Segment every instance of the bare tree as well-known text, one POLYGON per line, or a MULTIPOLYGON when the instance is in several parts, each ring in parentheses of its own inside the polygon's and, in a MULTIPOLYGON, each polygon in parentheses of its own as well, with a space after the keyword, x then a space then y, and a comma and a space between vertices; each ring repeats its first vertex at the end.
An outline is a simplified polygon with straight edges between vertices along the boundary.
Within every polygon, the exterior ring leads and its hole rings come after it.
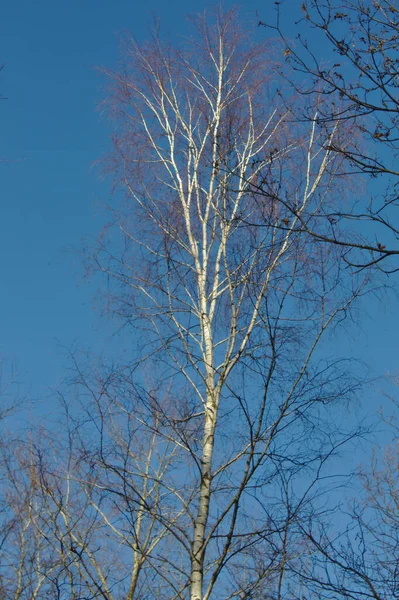
MULTIPOLYGON (((384 422, 390 428, 394 441, 381 449, 374 449, 369 467, 360 467, 358 475, 357 497, 345 503, 341 501, 338 510, 331 510, 318 515, 310 513, 299 525, 311 544, 308 548, 308 556, 295 565, 298 579, 302 581, 304 587, 319 598, 338 598, 386 600, 399 597, 398 567, 399 563, 399 515, 398 496, 399 492, 398 465, 399 457, 397 439, 398 435, 397 418, 394 417, 384 422)), ((397 410, 397 401, 393 403, 397 410)))
POLYGON ((126 364, 83 364, 72 356, 79 401, 75 410, 62 398, 63 422, 38 431, 17 445, 14 455, 3 455, 5 497, 0 572, 4 598, 32 598, 128 600, 159 598, 202 600, 214 598, 276 600, 292 597, 302 583, 297 574, 301 556, 314 546, 300 523, 319 506, 332 475, 325 472, 326 464, 352 436, 335 406, 347 407, 360 385, 349 360, 335 358, 326 343, 340 333, 339 325, 350 317, 353 303, 368 289, 367 273, 353 274, 344 269, 340 245, 322 245, 306 232, 338 199, 337 175, 342 173, 342 157, 331 148, 348 134, 339 122, 328 129, 318 127, 317 114, 311 122, 294 128, 277 95, 273 54, 267 46, 252 45, 233 12, 216 12, 193 20, 192 37, 178 49, 161 42, 157 31, 150 42, 141 46, 127 38, 125 49, 126 65, 117 73, 110 73, 113 93, 109 106, 116 125, 115 152, 110 165, 126 196, 114 209, 113 227, 107 227, 95 257, 96 266, 109 277, 109 309, 121 317, 124 327, 131 326, 134 349, 126 364))
POLYGON ((332 475, 325 472, 326 465, 352 435, 335 406, 347 407, 360 385, 349 360, 335 358, 327 343, 352 313, 352 304, 368 289, 367 273, 351 274, 344 267, 340 245, 322 245, 306 231, 338 202, 343 160, 332 146, 348 134, 340 123, 320 129, 316 113, 310 124, 294 126, 276 91, 276 68, 271 47, 253 44, 240 26, 236 12, 216 12, 193 20, 192 36, 178 49, 162 42, 158 33, 144 46, 126 39, 124 68, 110 75, 113 93, 108 106, 115 121, 115 152, 110 164, 118 185, 125 193, 95 255, 95 264, 109 280, 109 307, 132 331, 133 351, 128 363, 82 367, 72 356, 80 400, 75 411, 63 400, 63 424, 42 430, 19 445, 16 468, 6 468, 3 482, 15 491, 5 505, 14 517, 5 518, 2 573, 6 598, 48 597, 98 600, 179 599, 208 600, 212 598, 274 600, 290 599, 302 582, 297 574, 300 557, 313 546, 300 524, 307 515, 318 508, 332 475), (21 589, 10 577, 13 568, 21 579, 21 589))
POLYGON ((112 223, 106 228, 94 257, 95 266, 108 276, 108 307, 132 333, 132 356, 122 364, 83 363, 72 355, 78 398, 75 407, 61 397, 64 419, 4 449, 1 470, 4 493, 0 527, 0 599, 56 598, 60 600, 221 599, 279 600, 351 592, 372 590, 361 568, 345 571, 362 582, 353 587, 320 580, 321 558, 341 570, 332 543, 315 534, 314 523, 330 514, 327 492, 332 488, 331 460, 354 435, 346 423, 346 412, 362 381, 351 360, 337 358, 331 348, 344 323, 349 326, 353 307, 369 286, 367 269, 355 274, 345 269, 342 258, 355 243, 336 239, 341 192, 352 141, 344 119, 327 119, 321 102, 308 122, 296 123, 280 99, 273 48, 254 44, 240 26, 236 11, 216 12, 194 19, 190 38, 177 48, 164 43, 156 30, 150 42, 142 45, 126 38, 125 63, 119 72, 108 72, 113 92, 107 107, 115 121, 115 151, 109 165, 123 198, 114 205, 112 223))
POLYGON ((4 436, 1 448, 0 483, 1 496, 0 527, 0 598, 16 600, 38 599, 47 597, 60 598, 52 584, 54 578, 56 579, 60 572, 60 561, 53 551, 46 531, 39 526, 40 514, 43 507, 42 498, 37 486, 36 469, 28 444, 20 443, 4 436))
MULTIPOLYGON (((317 99, 319 124, 324 127, 339 122, 351 123, 354 134, 350 144, 337 138, 330 144, 331 150, 345 157, 348 173, 366 175, 378 181, 372 186, 370 201, 357 202, 355 197, 346 210, 333 211, 328 215, 331 227, 328 234, 315 227, 308 230, 321 241, 340 244, 363 250, 363 258, 348 256, 348 261, 360 264, 380 264, 385 271, 397 270, 384 259, 399 253, 397 242, 399 233, 396 223, 398 172, 397 168, 398 148, 398 51, 399 33, 398 24, 399 6, 389 0, 311 0, 302 4, 302 17, 296 25, 304 25, 293 42, 284 34, 279 5, 276 29, 284 44, 284 55, 291 70, 284 73, 298 92, 310 101, 308 107, 312 105, 311 98, 317 99), (372 237, 365 236, 362 242, 343 235, 338 226, 345 222, 349 224, 370 222, 374 224, 372 237), (322 35, 323 54, 316 48, 317 35, 322 35)), ((302 111, 301 118, 313 120, 314 111, 311 107, 310 112, 302 111)), ((367 232, 367 226, 359 230, 367 232)))
POLYGON ((339 248, 325 248, 304 233, 301 216, 315 221, 335 195, 334 180, 341 167, 340 156, 331 150, 334 138, 345 133, 335 126, 327 133, 317 128, 317 120, 295 132, 275 93, 272 54, 265 46, 252 46, 240 29, 234 12, 196 20, 194 36, 179 50, 162 43, 157 33, 144 47, 126 39, 126 63, 119 73, 110 73, 114 91, 110 106, 116 121, 115 155, 111 165, 127 195, 124 203, 114 211, 117 236, 110 227, 96 256, 96 264, 111 280, 110 307, 134 327, 138 350, 131 365, 146 364, 146 371, 170 390, 168 402, 158 382, 142 402, 163 417, 148 427, 180 448, 185 458, 168 484, 175 519, 168 518, 168 532, 179 552, 165 555, 165 544, 158 545, 149 559, 167 584, 169 597, 198 599, 256 597, 266 585, 270 597, 282 598, 286 590, 281 565, 288 561, 287 540, 290 528, 277 492, 278 473, 301 472, 303 499, 313 490, 311 480, 342 437, 328 416, 332 400, 348 398, 356 387, 344 363, 315 352, 331 324, 345 318, 354 299, 365 290, 365 279, 357 281, 341 269, 339 248), (260 183, 286 199, 285 205, 256 191, 260 183))

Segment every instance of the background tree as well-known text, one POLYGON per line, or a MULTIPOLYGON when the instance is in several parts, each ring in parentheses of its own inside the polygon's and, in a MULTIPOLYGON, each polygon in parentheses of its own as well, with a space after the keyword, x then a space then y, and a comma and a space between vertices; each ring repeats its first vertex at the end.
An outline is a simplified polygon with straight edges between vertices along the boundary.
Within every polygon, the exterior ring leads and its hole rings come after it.
POLYGON ((319 598, 372 598, 376 600, 386 600, 399 597, 398 578, 399 552, 398 526, 399 522, 399 498, 397 426, 397 418, 393 417, 387 421, 394 441, 379 449, 375 449, 369 466, 360 468, 358 474, 361 485, 356 499, 341 503, 338 511, 328 511, 317 516, 313 513, 301 522, 300 527, 314 547, 305 560, 301 560, 296 576, 303 581, 304 587, 319 598))
POLYGON ((53 550, 46 528, 40 523, 43 500, 38 484, 34 457, 29 449, 29 444, 17 441, 3 434, 1 449, 0 480, 1 489, 0 534, 0 598, 18 600, 46 598, 62 598, 57 592, 61 564, 57 555, 53 550))
POLYGON ((346 257, 349 262, 361 264, 380 264, 386 272, 397 269, 384 259, 399 253, 397 246, 398 232, 396 221, 398 174, 397 166, 398 150, 398 53, 399 33, 398 22, 399 8, 396 3, 388 0, 330 0, 316 1, 310 0, 302 4, 302 18, 296 25, 304 25, 295 40, 291 42, 284 32, 278 6, 277 30, 285 46, 284 55, 290 68, 285 74, 298 91, 309 100, 308 111, 302 111, 301 118, 314 119, 314 101, 317 102, 318 114, 317 119, 320 126, 329 126, 333 123, 350 123, 353 129, 353 136, 350 143, 337 137, 329 147, 346 159, 346 168, 352 178, 357 172, 377 180, 365 194, 370 200, 359 202, 354 197, 345 208, 329 214, 330 229, 328 233, 317 228, 308 230, 321 241, 337 243, 356 249, 346 257), (363 237, 357 240, 341 234, 338 227, 342 223, 353 224, 352 230, 363 237), (330 49, 330 56, 320 53, 315 44, 322 44, 324 49, 330 49), (374 224, 371 236, 365 235, 370 221, 374 224), (359 249, 364 251, 363 258, 357 254, 359 249))

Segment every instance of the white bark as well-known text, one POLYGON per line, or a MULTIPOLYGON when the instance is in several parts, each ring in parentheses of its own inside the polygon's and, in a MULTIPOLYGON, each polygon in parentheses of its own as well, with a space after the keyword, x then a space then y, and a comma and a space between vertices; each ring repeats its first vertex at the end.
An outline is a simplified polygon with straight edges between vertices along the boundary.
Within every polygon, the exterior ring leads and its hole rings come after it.
MULTIPOLYGON (((156 165, 156 180, 173 194, 175 213, 166 218, 170 211, 167 204, 148 188, 144 196, 132 178, 125 176, 125 182, 132 198, 153 226, 155 236, 176 248, 176 255, 158 251, 152 239, 130 233, 128 225, 120 225, 124 233, 157 261, 166 261, 170 266, 164 275, 149 280, 132 271, 129 284, 143 294, 146 300, 144 311, 154 324, 162 346, 176 367, 192 386, 203 406, 203 428, 197 496, 197 510, 193 525, 191 556, 191 600, 208 598, 212 588, 204 595, 204 562, 207 546, 209 508, 212 494, 213 456, 221 393, 234 367, 246 353, 253 333, 263 326, 260 312, 273 275, 284 263, 298 234, 297 229, 332 161, 329 151, 318 147, 314 121, 306 147, 300 139, 295 145, 285 131, 285 116, 272 106, 267 116, 259 107, 260 100, 250 86, 255 83, 250 71, 257 68, 256 57, 249 54, 232 69, 237 49, 225 31, 208 40, 209 62, 202 72, 179 56, 176 62, 160 54, 156 59, 137 48, 135 58, 145 72, 145 87, 133 79, 125 79, 123 84, 131 98, 131 121, 138 120, 149 157, 140 168, 150 170, 156 165), (283 232, 279 227, 278 207, 270 200, 265 210, 269 215, 264 232, 259 234, 254 249, 237 248, 242 255, 241 265, 230 259, 246 221, 259 219, 261 197, 254 197, 251 181, 273 175, 273 161, 283 164, 301 146, 306 155, 302 190, 296 190, 297 198, 283 232), (162 329, 171 327, 183 350, 183 358, 171 350, 162 329), (225 337, 215 339, 215 332, 222 329, 215 316, 225 302, 228 306, 225 337), (191 325, 194 319, 198 322, 199 333, 194 332, 191 325), (230 139, 225 138, 227 124, 230 128, 230 139), (198 111, 200 101, 206 107, 198 111)), ((246 477, 250 477, 249 462, 246 477)), ((317 211, 317 202, 311 210, 317 211)))
MULTIPOLYGON (((190 51, 174 52, 156 40, 144 48, 132 43, 126 73, 113 75, 119 97, 116 108, 123 113, 124 128, 117 145, 120 180, 128 195, 126 212, 118 212, 118 225, 126 246, 120 256, 100 247, 98 266, 116 281, 116 310, 130 321, 146 324, 138 364, 161 365, 174 399, 169 404, 150 397, 159 420, 154 424, 149 411, 134 415, 150 448, 171 444, 173 449, 154 471, 155 455, 150 452, 131 477, 142 478, 132 541, 88 493, 87 502, 116 541, 131 547, 134 556, 131 583, 127 598, 134 599, 143 566, 149 564, 172 598, 181 599, 190 584, 190 600, 208 600, 216 594, 221 572, 234 556, 247 557, 246 550, 240 550, 240 539, 255 547, 267 538, 265 522, 247 531, 245 508, 251 483, 265 466, 276 442, 291 428, 295 437, 297 420, 318 402, 316 391, 306 388, 313 355, 329 324, 348 309, 359 288, 333 298, 337 278, 328 271, 340 267, 304 236, 333 195, 335 172, 340 168, 330 150, 338 131, 332 130, 327 137, 318 129, 316 116, 310 127, 296 133, 288 115, 280 108, 278 97, 270 101, 266 72, 270 57, 257 48, 248 48, 230 14, 212 25, 200 21, 201 43, 190 51), (229 421, 225 454, 216 452, 221 415, 226 420, 232 403, 242 422, 229 421), (247 403, 245 390, 236 385, 235 374, 240 368, 256 380, 256 395, 247 403), (183 486, 183 466, 172 472, 175 456, 179 465, 186 459, 189 484, 183 486), (171 557, 162 545, 167 536, 179 550, 171 557), (278 369, 288 372, 283 386, 277 377, 278 369), (271 389, 276 378, 279 394, 271 389), (188 410, 179 410, 179 400, 188 410)), ((246 578, 239 592, 230 589, 224 596, 233 598, 259 588, 275 574, 275 565, 246 578)), ((285 538, 277 586, 282 590, 290 555, 285 538)), ((103 589, 111 590, 102 570, 98 575, 103 589)), ((97 570, 95 556, 84 548, 93 570, 97 570)), ((115 392, 111 404, 119 408, 124 404, 115 392)), ((289 536, 290 524, 285 524, 284 535, 289 536)))

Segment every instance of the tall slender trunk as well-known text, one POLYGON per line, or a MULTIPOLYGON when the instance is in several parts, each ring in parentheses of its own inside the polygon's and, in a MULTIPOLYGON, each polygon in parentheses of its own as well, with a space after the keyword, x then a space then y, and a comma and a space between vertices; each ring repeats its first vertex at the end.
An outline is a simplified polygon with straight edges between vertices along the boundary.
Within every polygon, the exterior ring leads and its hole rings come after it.
POLYGON ((202 445, 201 468, 197 514, 194 524, 191 561, 191 600, 202 600, 204 559, 206 549, 205 545, 206 529, 208 520, 212 477, 212 464, 214 445, 214 440, 220 391, 215 384, 212 325, 207 313, 205 279, 201 277, 199 286, 200 290, 202 314, 201 322, 205 354, 205 363, 206 377, 205 381, 206 391, 205 416, 202 445))
POLYGON ((205 544, 206 528, 208 519, 211 489, 212 475, 212 463, 214 444, 214 437, 217 418, 217 402, 214 394, 208 396, 206 406, 206 412, 203 439, 203 444, 201 464, 201 476, 197 515, 195 520, 192 546, 191 567, 191 600, 202 600, 203 578, 203 571, 205 552, 205 544))

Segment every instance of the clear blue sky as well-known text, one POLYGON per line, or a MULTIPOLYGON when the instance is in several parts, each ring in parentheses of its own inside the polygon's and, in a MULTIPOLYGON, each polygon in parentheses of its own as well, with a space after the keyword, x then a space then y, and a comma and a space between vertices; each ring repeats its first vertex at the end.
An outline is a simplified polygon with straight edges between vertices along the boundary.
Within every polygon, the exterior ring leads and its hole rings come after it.
MULTIPOLYGON (((95 284, 83 280, 78 257, 66 249, 80 247, 85 236, 96 236, 105 220, 103 208, 109 197, 111 183, 102 181, 91 167, 109 148, 109 131, 96 108, 104 94, 105 81, 94 68, 100 65, 115 67, 119 58, 118 33, 126 29, 139 38, 146 37, 153 13, 160 17, 163 29, 173 36, 186 33, 186 13, 202 11, 209 2, 113 0, 19 0, 2 5, 0 27, 0 62, 5 65, 0 77, 0 91, 7 99, 0 102, 0 157, 6 161, 0 165, 0 264, 1 284, 0 307, 0 356, 16 365, 20 380, 35 398, 41 395, 47 386, 55 386, 63 374, 63 359, 58 344, 68 347, 75 342, 99 350, 107 343, 103 324, 93 310, 95 284)), ((363 320, 363 331, 347 342, 356 353, 361 345, 361 356, 372 364, 378 374, 397 368, 397 321, 395 301, 391 298, 384 310, 381 304, 369 302, 366 308, 373 317, 363 320)), ((258 10, 262 19, 273 2, 246 2, 242 12, 248 18, 258 10)), ((378 392, 370 392, 370 402, 379 403, 378 392)), ((290 0, 285 7, 300 6, 300 1, 290 0)), ((234 3, 224 2, 226 9, 234 3)))

